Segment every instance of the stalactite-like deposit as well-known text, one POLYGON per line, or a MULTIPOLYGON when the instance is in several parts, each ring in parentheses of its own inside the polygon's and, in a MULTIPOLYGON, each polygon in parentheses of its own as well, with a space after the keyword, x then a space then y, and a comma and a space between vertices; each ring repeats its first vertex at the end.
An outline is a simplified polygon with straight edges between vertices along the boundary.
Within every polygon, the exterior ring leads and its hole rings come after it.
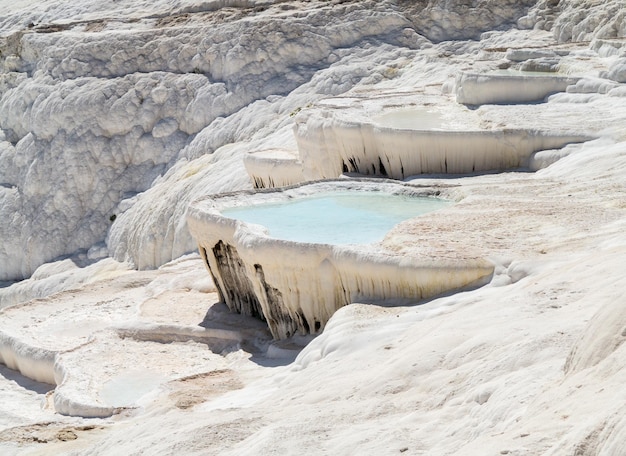
POLYGON ((292 185, 302 182, 304 179, 302 165, 298 158, 296 151, 292 151, 280 149, 271 149, 267 150, 263 150, 248 154, 244 156, 244 166, 252 181, 255 188, 271 188, 292 185))
POLYGON ((253 286, 248 277, 245 270, 245 266, 238 254, 236 248, 220 240, 211 250, 216 261, 217 265, 217 274, 213 273, 214 277, 219 276, 220 280, 218 286, 229 307, 245 315, 249 315, 263 318, 263 313, 259 302, 254 292, 253 286))

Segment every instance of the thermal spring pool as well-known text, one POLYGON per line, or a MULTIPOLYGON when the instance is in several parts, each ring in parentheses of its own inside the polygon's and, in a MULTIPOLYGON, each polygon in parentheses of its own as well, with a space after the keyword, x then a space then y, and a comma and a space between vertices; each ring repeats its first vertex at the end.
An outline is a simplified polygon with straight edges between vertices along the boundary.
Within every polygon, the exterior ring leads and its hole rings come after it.
POLYGON ((336 309, 351 303, 372 300, 414 302, 452 290, 484 283, 493 272, 493 263, 479 258, 449 260, 420 255, 399 255, 384 248, 379 242, 393 226, 404 220, 440 209, 445 210, 452 206, 453 195, 447 193, 445 188, 422 188, 383 179, 340 179, 308 183, 286 188, 228 193, 206 197, 191 204, 187 216, 189 230, 198 243, 199 251, 222 299, 231 310, 264 319, 275 339, 284 339, 296 334, 315 334, 321 332, 336 309))
POLYGON ((450 203, 445 200, 429 197, 398 195, 369 191, 361 192, 352 191, 348 192, 335 192, 289 200, 285 202, 264 204, 226 209, 221 211, 224 216, 250 223, 258 224, 268 228, 270 237, 297 242, 332 244, 362 244, 380 241, 391 228, 403 220, 446 207, 450 203))
POLYGON ((462 72, 456 77, 456 102, 463 104, 476 106, 486 104, 516 104, 542 101, 548 96, 555 93, 566 91, 568 86, 576 84, 580 78, 552 72, 523 71, 507 69, 505 70, 496 70, 488 73, 462 72))

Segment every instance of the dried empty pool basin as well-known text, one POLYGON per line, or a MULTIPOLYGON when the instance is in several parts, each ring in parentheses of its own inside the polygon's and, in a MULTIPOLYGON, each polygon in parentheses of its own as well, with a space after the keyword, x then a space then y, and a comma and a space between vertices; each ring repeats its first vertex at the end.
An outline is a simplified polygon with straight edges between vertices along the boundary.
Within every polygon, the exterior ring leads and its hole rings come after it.
POLYGON ((338 180, 312 183, 281 189, 223 194, 193 202, 188 211, 188 224, 223 300, 232 310, 266 320, 274 338, 286 338, 298 332, 302 334, 319 332, 337 309, 352 302, 367 300, 420 300, 451 290, 481 283, 491 275, 494 266, 483 260, 439 261, 435 258, 401 256, 385 250, 378 242, 391 227, 405 219, 445 207, 451 203, 433 197, 435 191, 389 181, 373 180, 338 180))
POLYGON ((396 109, 389 110, 373 118, 374 123, 387 128, 411 129, 435 130, 444 128, 445 122, 441 113, 427 107, 412 107, 408 108, 396 109))
POLYGON ((265 149, 252 152, 245 155, 243 161, 247 172, 256 188, 268 188, 286 186, 296 184, 304 181, 302 166, 298 156, 298 152, 285 149, 265 149))

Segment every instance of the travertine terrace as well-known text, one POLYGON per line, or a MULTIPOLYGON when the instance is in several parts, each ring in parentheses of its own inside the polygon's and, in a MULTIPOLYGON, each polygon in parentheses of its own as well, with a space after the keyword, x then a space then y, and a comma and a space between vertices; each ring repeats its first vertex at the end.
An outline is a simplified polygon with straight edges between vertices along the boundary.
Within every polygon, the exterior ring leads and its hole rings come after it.
MULTIPOLYGON (((0 0, 0 455, 76 454, 303 455, 622 455, 626 446, 626 314, 624 310, 626 239, 626 10, 623 0, 344 1, 212 0, 0 0), (331 256, 328 280, 343 281, 338 263, 354 260, 348 269, 368 278, 377 276, 370 253, 430 267, 488 262, 490 270, 483 283, 423 299, 373 301, 353 295, 339 306, 332 304, 317 334, 275 340, 266 322, 231 311, 213 282, 187 222, 190 203, 313 179, 336 177, 348 185, 363 173, 377 179, 384 174, 422 192, 438 191, 454 205, 395 225, 379 243, 331 256), (439 137, 461 137, 454 150, 438 145, 438 155, 417 150, 419 143, 439 137), (468 131, 493 138, 485 151, 465 136, 468 131), (483 167, 482 157, 498 158, 498 149, 513 159, 483 167), (404 161, 416 151, 428 166, 404 161), (425 122, 421 127, 404 123, 412 115, 425 122)), ((233 237, 242 256, 246 246, 277 264, 288 264, 262 248, 262 226, 233 237)), ((301 294, 313 309, 326 299, 317 286, 301 294)), ((263 263, 266 284, 277 282, 263 263)), ((402 275, 393 265, 384 277, 402 275)))
POLYGON ((255 193, 246 192, 220 195, 196 202, 190 207, 188 222, 193 235, 198 240, 200 253, 223 299, 233 311, 261 318, 267 322, 274 337, 284 339, 298 333, 303 335, 320 333, 336 310, 350 303, 367 301, 396 302, 418 301, 451 291, 486 284, 493 271, 493 264, 485 259, 459 256, 454 260, 438 258, 436 252, 430 251, 426 254, 398 255, 375 244, 359 245, 335 245, 289 241, 274 238, 253 225, 222 215, 221 210, 234 206, 284 202, 324 192, 358 191, 423 196, 441 195, 441 190, 417 188, 391 182, 359 180, 320 182, 277 190, 255 193))

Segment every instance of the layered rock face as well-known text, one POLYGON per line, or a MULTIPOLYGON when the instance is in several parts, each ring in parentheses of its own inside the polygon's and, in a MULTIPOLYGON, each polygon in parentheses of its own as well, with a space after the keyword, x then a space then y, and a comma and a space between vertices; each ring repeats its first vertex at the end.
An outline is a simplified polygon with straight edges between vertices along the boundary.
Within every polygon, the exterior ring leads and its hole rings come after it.
POLYGON ((493 1, 467 0, 446 0, 442 1, 424 0, 416 2, 408 0, 400 0, 396 2, 405 10, 416 30, 433 41, 478 39, 483 31, 507 28, 516 23, 519 18, 525 16, 531 7, 535 5, 536 0, 529 0, 517 1, 513 0, 493 1))
MULTIPOLYGON (((154 267, 194 248, 192 241, 173 216, 185 211, 172 206, 157 216, 141 205, 121 218, 120 214, 137 201, 131 197, 158 185, 159 179, 178 162, 207 155, 227 143, 247 139, 268 120, 249 122, 230 118, 247 106, 253 117, 256 103, 274 103, 278 112, 290 109, 283 97, 312 79, 316 72, 341 59, 346 48, 363 46, 370 39, 399 46, 417 47, 418 39, 402 33, 409 23, 402 15, 371 3, 329 7, 321 1, 297 12, 287 5, 259 2, 208 3, 185 8, 159 3, 151 13, 125 4, 110 19, 93 10, 68 18, 61 2, 45 14, 32 6, 7 19, 1 43, 3 71, 0 84, 0 176, 3 219, 0 228, 4 242, 0 250, 0 280, 26 278, 41 264, 61 255, 88 249, 110 233, 109 249, 117 258, 130 260, 140 267, 154 267), (158 246, 125 242, 139 229, 143 239, 154 239, 158 246), (153 217, 147 227, 142 228, 139 220, 153 217)), ((355 75, 338 75, 337 80, 316 81, 321 93, 334 94, 349 88, 360 79, 355 75)), ((245 187, 247 183, 237 180, 229 184, 207 184, 199 193, 245 187)))

